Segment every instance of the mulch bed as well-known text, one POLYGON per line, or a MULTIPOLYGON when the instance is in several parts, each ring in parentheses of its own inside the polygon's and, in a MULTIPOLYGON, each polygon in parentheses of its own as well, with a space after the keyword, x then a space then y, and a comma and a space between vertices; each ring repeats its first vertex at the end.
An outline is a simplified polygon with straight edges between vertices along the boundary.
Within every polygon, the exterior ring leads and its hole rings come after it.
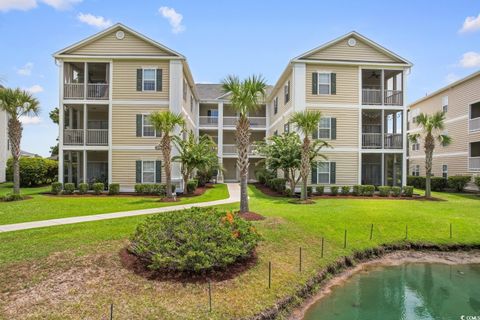
POLYGON ((5 201, 0 199, 0 202, 18 202, 20 201, 33 199, 33 197, 28 195, 23 196, 23 199, 19 200, 11 201, 5 201))
POLYGON ((259 214, 254 212, 250 212, 242 213, 237 212, 238 216, 244 219, 244 220, 251 221, 257 221, 264 220, 265 218, 265 217, 259 214))
POLYGON ((132 272, 149 280, 162 281, 175 281, 183 283, 205 283, 209 281, 217 282, 232 279, 256 265, 258 258, 255 251, 250 258, 235 263, 225 269, 217 270, 202 274, 191 274, 166 270, 162 271, 153 271, 148 268, 146 263, 138 257, 130 252, 127 248, 123 248, 119 253, 120 260, 123 267, 132 272))
POLYGON ((259 183, 254 183, 253 185, 259 190, 263 193, 268 196, 275 197, 285 197, 284 195, 280 194, 277 192, 273 190, 272 190, 264 185, 259 183))

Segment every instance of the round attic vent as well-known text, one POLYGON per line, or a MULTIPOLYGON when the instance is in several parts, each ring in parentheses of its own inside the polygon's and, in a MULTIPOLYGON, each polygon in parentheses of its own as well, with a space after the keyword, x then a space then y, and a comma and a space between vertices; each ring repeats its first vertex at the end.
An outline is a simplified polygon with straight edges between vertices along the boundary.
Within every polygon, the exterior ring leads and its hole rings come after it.
POLYGON ((119 41, 120 40, 124 39, 125 35, 126 34, 122 31, 117 31, 116 33, 116 37, 119 41))
POLYGON ((357 43, 355 39, 354 38, 350 38, 349 40, 348 38, 348 44, 350 47, 354 47, 356 44, 357 43))

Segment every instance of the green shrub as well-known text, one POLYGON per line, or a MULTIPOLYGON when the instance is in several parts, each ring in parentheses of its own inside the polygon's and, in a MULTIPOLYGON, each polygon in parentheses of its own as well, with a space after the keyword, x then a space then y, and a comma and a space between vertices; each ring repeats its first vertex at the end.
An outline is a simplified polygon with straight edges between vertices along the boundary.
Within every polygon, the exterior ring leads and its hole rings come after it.
POLYGON ((366 196, 373 196, 373 195, 375 191, 375 186, 373 185, 363 185, 362 188, 363 192, 361 193, 366 196))
MULTIPOLYGON (((415 188, 421 189, 425 189, 426 185, 426 177, 416 176, 409 176, 407 179, 407 185, 413 186, 415 188)), ((438 177, 432 176, 431 179, 431 190, 434 191, 443 191, 447 186, 447 179, 446 179, 442 177, 438 177)))
POLYGON ((323 195, 324 193, 324 186, 317 186, 316 185, 315 190, 318 195, 323 195))
POLYGON ((420 189, 425 189, 426 178, 425 177, 417 176, 408 176, 407 179, 407 185, 412 186, 415 188, 420 189))
POLYGON ((341 189, 341 194, 344 195, 348 195, 350 192, 350 188, 351 190, 350 186, 342 186, 341 189))
POLYGON ((407 197, 412 197, 413 195, 414 187, 412 186, 404 186, 403 189, 403 195, 407 197))
POLYGON ((80 183, 78 187, 78 191, 80 195, 81 193, 82 195, 87 193, 89 188, 89 187, 88 183, 80 183))
POLYGON ((75 184, 73 183, 66 183, 65 182, 64 187, 63 193, 67 195, 70 195, 74 193, 75 189, 75 184))
POLYGON ((143 191, 145 195, 154 195, 155 189, 155 184, 144 184, 143 191))
POLYGON ((307 195, 308 197, 312 196, 313 191, 313 187, 311 186, 307 186, 307 195))
POLYGON ((113 183, 109 185, 108 192, 109 195, 118 195, 120 192, 120 184, 116 183, 113 183))
POLYGON ((51 185, 51 193, 57 195, 58 195, 62 192, 63 186, 64 185, 60 182, 53 182, 51 185))
POLYGON ((378 188, 380 196, 383 197, 387 197, 389 196, 391 191, 392 191, 392 188, 389 186, 379 186, 378 188))
POLYGON ((392 194, 395 197, 399 197, 402 193, 402 188, 398 186, 394 186, 391 188, 392 194))
POLYGON ((186 185, 186 193, 189 194, 193 194, 196 189, 198 184, 198 180, 189 180, 186 185))
POLYGON ((293 193, 291 189, 289 188, 285 188, 284 193, 284 195, 288 197, 292 197, 293 195, 293 193))
POLYGON ((25 198, 23 195, 17 194, 8 193, 8 194, 1 196, 0 197, 0 201, 9 202, 24 200, 25 198))
POLYGON ((363 193, 363 189, 362 185, 354 185, 352 188, 352 194, 355 196, 361 196, 363 193))
MULTIPOLYGON (((58 173, 58 165, 57 161, 52 160, 38 157, 22 157, 19 159, 20 173, 20 187, 32 187, 45 184, 51 183, 55 180, 58 173)), ((8 181, 13 181, 13 159, 9 158, 7 162, 6 173, 6 177, 8 181)))
POLYGON ((286 179, 282 178, 275 178, 270 180, 271 186, 272 189, 278 192, 283 193, 286 187, 286 179))
POLYGON ((471 180, 471 177, 469 176, 465 176, 457 175, 455 176, 449 176, 448 179, 448 187, 458 192, 462 192, 466 186, 471 180))
POLYGON ((92 188, 95 195, 99 195, 104 191, 105 187, 104 183, 98 182, 97 183, 93 183, 92 188))
POLYGON ((442 177, 431 177, 431 190, 434 191, 444 191, 444 190, 447 186, 447 179, 446 179, 442 177))
POLYGON ((261 238, 252 224, 231 213, 222 212, 214 208, 193 208, 182 211, 168 212, 151 216, 138 225, 134 234, 131 238, 130 251, 146 262, 149 269, 161 271, 173 271, 185 273, 203 273, 226 268, 238 261, 251 257, 257 245, 261 238))
POLYGON ((480 188, 480 176, 476 176, 478 177, 475 177, 474 181, 476 186, 479 188, 480 188))
POLYGON ((217 170, 198 170, 195 178, 198 182, 198 186, 200 187, 204 187, 207 183, 209 183, 216 174, 217 170))
POLYGON ((330 193, 333 197, 334 196, 338 195, 339 187, 337 186, 331 186, 330 189, 330 193))
POLYGON ((152 190, 151 190, 153 195, 164 196, 166 195, 166 185, 164 184, 155 184, 153 185, 152 186, 152 190))
POLYGON ((140 195, 144 194, 144 185, 140 183, 136 183, 138 184, 135 184, 134 188, 135 194, 136 192, 139 196, 140 195))

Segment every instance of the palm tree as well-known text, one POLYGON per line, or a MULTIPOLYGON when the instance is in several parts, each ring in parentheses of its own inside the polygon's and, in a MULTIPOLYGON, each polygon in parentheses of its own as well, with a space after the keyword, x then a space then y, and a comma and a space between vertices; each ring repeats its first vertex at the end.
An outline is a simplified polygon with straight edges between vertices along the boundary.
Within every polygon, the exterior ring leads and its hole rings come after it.
POLYGON ((160 143, 156 148, 161 150, 163 155, 164 161, 165 172, 166 180, 166 194, 167 198, 172 198, 171 165, 172 137, 173 130, 174 131, 178 125, 182 130, 185 125, 185 121, 182 115, 173 113, 170 111, 161 111, 159 112, 154 112, 150 114, 149 119, 156 131, 161 135, 161 139, 160 143))
POLYGON ((301 153, 301 165, 300 174, 302 181, 301 198, 302 202, 307 200, 307 182, 308 176, 311 170, 311 162, 310 158, 311 142, 310 138, 314 132, 318 129, 318 124, 321 118, 321 112, 317 111, 305 111, 294 113, 290 119, 290 123, 294 124, 304 137, 303 142, 301 153))
POLYGON ((236 124, 236 129, 235 134, 238 153, 237 165, 240 172, 240 186, 241 190, 240 209, 240 213, 245 213, 249 211, 247 188, 248 170, 249 165, 248 152, 251 144, 250 139, 251 134, 250 129, 250 123, 248 118, 248 114, 258 108, 260 103, 265 97, 266 83, 262 76, 257 76, 253 75, 242 81, 236 76, 230 75, 222 81, 223 92, 230 94, 230 101, 233 107, 240 116, 236 124))
POLYGON ((6 112, 8 116, 8 135, 13 161, 13 194, 18 195, 20 194, 20 177, 19 166, 20 150, 23 127, 20 118, 24 116, 36 116, 40 113, 39 102, 32 94, 26 91, 19 89, 4 88, 0 90, 0 108, 6 112))
POLYGON ((421 113, 417 118, 417 122, 420 126, 421 132, 412 134, 409 135, 409 140, 413 143, 418 143, 421 138, 424 142, 426 176, 425 197, 431 197, 431 175, 433 158, 433 154, 435 147, 435 139, 443 146, 446 146, 450 144, 452 140, 449 136, 441 133, 444 129, 445 116, 443 112, 437 112, 432 115, 428 115, 421 113))

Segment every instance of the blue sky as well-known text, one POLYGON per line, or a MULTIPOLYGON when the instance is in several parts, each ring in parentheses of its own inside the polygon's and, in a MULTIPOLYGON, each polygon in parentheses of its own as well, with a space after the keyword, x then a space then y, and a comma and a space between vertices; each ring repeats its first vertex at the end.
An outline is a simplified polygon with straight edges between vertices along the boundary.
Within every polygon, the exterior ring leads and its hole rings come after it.
POLYGON ((217 1, 181 0, 155 1, 57 0, 0 0, 0 77, 6 86, 26 88, 33 91, 41 102, 42 112, 39 118, 26 121, 22 148, 46 156, 50 146, 54 145, 58 129, 49 121, 48 112, 58 105, 58 70, 51 55, 58 50, 95 33, 111 23, 121 22, 187 56, 196 82, 217 82, 230 73, 246 76, 255 73, 262 73, 270 83, 274 83, 290 59, 301 53, 353 30, 357 31, 413 62, 414 66, 408 80, 409 102, 480 69, 480 2, 471 0, 443 1, 396 1, 386 5, 387 1, 275 1, 271 0, 217 1))

